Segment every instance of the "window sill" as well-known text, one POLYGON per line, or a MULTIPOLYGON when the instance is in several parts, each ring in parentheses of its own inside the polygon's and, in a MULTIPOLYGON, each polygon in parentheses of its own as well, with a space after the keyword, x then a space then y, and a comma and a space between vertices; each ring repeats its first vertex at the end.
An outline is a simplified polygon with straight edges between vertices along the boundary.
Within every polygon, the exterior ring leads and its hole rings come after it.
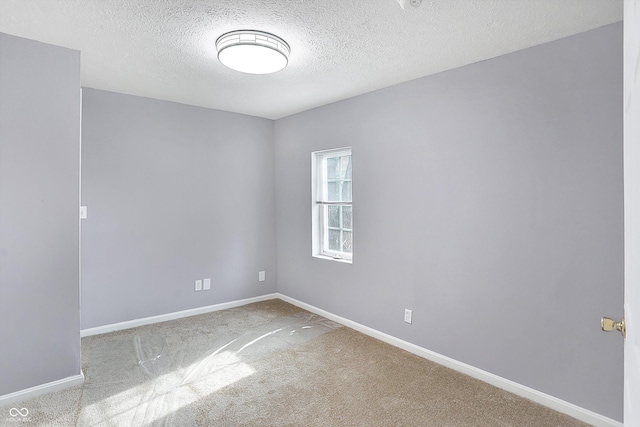
POLYGON ((318 254, 314 254, 313 257, 315 258, 332 261, 342 263, 349 264, 353 264, 353 259, 335 258, 330 256, 318 254))

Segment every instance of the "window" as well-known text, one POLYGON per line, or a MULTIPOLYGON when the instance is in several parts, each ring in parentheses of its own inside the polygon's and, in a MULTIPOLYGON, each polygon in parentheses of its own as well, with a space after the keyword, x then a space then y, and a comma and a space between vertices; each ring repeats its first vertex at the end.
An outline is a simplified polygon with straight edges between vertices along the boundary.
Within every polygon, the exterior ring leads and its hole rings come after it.
POLYGON ((352 181, 352 157, 350 147, 341 149, 316 152, 312 153, 312 178, 314 183, 312 192, 313 202, 313 255, 315 256, 351 262, 352 258, 353 236, 352 181))

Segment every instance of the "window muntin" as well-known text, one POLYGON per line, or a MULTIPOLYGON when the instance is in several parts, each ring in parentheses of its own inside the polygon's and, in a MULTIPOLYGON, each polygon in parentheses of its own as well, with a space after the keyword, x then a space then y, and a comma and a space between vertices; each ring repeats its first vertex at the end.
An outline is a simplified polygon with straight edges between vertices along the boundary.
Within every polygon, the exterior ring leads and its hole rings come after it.
POLYGON ((341 260, 352 260, 353 246, 352 169, 351 149, 340 149, 313 153, 313 167, 315 183, 314 206, 315 213, 314 230, 314 255, 328 257, 341 260))

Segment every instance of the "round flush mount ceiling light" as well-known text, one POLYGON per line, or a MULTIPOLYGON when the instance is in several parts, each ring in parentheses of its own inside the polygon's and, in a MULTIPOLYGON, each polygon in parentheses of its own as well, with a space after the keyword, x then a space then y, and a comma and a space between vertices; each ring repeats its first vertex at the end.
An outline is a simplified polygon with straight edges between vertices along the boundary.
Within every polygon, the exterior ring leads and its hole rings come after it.
POLYGON ((290 51, 289 45, 281 38, 272 34, 255 30, 239 30, 223 34, 216 40, 216 46, 219 61, 227 67, 240 72, 254 74, 265 74, 277 72, 286 67, 290 51))

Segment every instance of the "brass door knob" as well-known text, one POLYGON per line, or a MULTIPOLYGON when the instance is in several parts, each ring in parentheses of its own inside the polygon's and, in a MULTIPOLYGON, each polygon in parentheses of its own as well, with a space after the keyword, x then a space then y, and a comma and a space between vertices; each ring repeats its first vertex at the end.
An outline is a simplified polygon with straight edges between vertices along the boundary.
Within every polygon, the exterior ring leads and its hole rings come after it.
POLYGON ((601 327, 602 331, 607 331, 617 330, 621 333, 623 338, 626 338, 626 333, 625 320, 623 317, 619 323, 607 317, 601 317, 601 327))

